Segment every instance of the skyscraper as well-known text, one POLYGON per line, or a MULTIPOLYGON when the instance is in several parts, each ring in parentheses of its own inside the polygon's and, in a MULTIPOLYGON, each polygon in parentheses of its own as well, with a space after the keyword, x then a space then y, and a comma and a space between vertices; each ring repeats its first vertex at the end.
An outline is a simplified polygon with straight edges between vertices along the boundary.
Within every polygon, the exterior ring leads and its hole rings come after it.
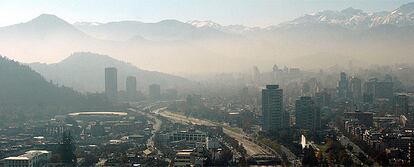
POLYGON ((262 89, 262 109, 263 123, 262 130, 267 133, 274 132, 285 127, 284 116, 283 103, 283 90, 279 88, 279 85, 267 85, 265 89, 262 89))
POLYGON ((132 76, 128 76, 126 79, 126 92, 128 100, 135 100, 137 95, 137 88, 136 77, 132 76))
POLYGON ((345 72, 341 72, 340 75, 340 79, 338 83, 338 96, 343 99, 347 98, 348 90, 348 81, 347 76, 345 72))
POLYGON ((118 90, 117 87, 117 69, 112 67, 107 67, 109 68, 105 68, 105 93, 108 98, 108 99, 113 101, 117 99, 118 90))
POLYGON ((312 97, 307 96, 303 96, 299 98, 301 99, 296 100, 295 108, 296 120, 296 127, 300 129, 304 129, 313 131, 316 130, 320 129, 321 124, 320 119, 320 109, 311 98, 312 97))
POLYGON ((395 114, 397 115, 408 114, 409 108, 409 97, 405 94, 398 94, 394 97, 395 107, 395 114))
POLYGON ((161 94, 160 85, 156 84, 151 84, 149 87, 149 98, 152 100, 159 100, 161 98, 161 94))
POLYGON ((362 96, 362 82, 359 78, 355 77, 352 77, 351 80, 351 84, 350 89, 351 87, 352 98, 354 102, 357 102, 361 100, 362 96))

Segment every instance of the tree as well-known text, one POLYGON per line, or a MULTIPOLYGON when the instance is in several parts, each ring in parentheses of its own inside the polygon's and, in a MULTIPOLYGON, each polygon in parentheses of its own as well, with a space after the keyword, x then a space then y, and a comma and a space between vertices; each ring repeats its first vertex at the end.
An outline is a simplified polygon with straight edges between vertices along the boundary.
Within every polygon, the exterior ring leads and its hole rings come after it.
POLYGON ((63 163, 64 163, 71 166, 76 166, 77 162, 77 159, 75 153, 74 153, 76 148, 75 147, 73 138, 70 132, 68 131, 69 132, 64 132, 62 136, 62 139, 59 150, 61 159, 63 163))
POLYGON ((316 157, 315 150, 311 147, 305 147, 304 150, 304 155, 302 161, 302 165, 305 166, 317 166, 319 163, 316 157))

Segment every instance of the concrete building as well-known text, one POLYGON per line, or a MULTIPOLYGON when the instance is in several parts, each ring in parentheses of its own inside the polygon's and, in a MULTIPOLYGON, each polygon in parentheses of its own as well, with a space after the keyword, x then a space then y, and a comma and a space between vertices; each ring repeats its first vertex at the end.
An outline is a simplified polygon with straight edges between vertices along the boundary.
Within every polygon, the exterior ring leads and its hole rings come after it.
POLYGON ((363 112, 356 110, 358 111, 352 112, 344 112, 344 118, 347 119, 356 119, 360 121, 361 123, 362 124, 367 127, 372 127, 373 125, 373 113, 371 112, 363 112))
POLYGON ((128 76, 126 79, 126 91, 127 99, 130 101, 132 101, 136 99, 137 93, 137 86, 136 77, 132 76, 128 76))
POLYGON ((385 98, 391 100, 394 96, 393 86, 393 82, 391 81, 384 81, 380 82, 377 82, 375 86, 375 90, 374 97, 377 98, 385 98))
POLYGON ((105 93, 107 97, 111 100, 115 101, 117 98, 118 91, 117 80, 117 69, 112 67, 108 67, 110 68, 105 68, 105 93))
POLYGON ((301 99, 296 100, 295 108, 296 120, 296 127, 300 129, 304 129, 314 131, 320 129, 321 125, 320 114, 321 116, 320 109, 311 98, 311 97, 307 96, 303 96, 299 98, 301 99))
POLYGON ((388 80, 380 81, 379 82, 377 78, 371 78, 367 83, 366 81, 364 85, 365 89, 364 93, 366 96, 370 96, 372 99, 381 98, 385 98, 391 100, 394 96, 393 84, 392 80, 388 80))
POLYGON ((274 132, 285 127, 284 117, 283 98, 283 90, 279 88, 279 85, 267 85, 265 89, 262 90, 262 111, 263 121, 262 130, 269 133, 274 132))
POLYGON ((350 87, 352 95, 352 100, 353 98, 354 103, 357 102, 359 102, 362 98, 362 83, 361 79, 360 79, 356 77, 352 77, 350 83, 351 81, 351 85, 350 87))
POLYGON ((345 99, 346 97, 347 99, 348 91, 348 81, 347 76, 345 72, 341 72, 340 75, 340 79, 338 83, 338 94, 339 98, 345 99))
POLYGON ((30 150, 32 151, 28 151, 21 155, 14 157, 9 157, 2 159, 4 167, 46 167, 48 162, 49 162, 51 156, 51 152, 43 150, 30 150))
POLYGON ((394 97, 395 107, 395 114, 397 115, 401 115, 408 114, 409 110, 409 98, 407 94, 398 94, 394 97))
POLYGON ((174 167, 185 167, 193 165, 193 153, 192 149, 191 151, 183 151, 185 150, 177 152, 175 157, 174 160, 174 167))
POLYGON ((152 100, 159 100, 161 97, 161 90, 160 85, 156 84, 151 84, 149 87, 149 98, 152 100))

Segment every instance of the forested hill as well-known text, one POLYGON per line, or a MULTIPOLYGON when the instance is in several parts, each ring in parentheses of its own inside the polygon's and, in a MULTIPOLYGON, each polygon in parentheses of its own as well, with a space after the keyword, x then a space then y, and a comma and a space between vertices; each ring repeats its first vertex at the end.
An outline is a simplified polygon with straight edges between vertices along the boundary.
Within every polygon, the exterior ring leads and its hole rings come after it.
POLYGON ((46 116, 51 116, 55 114, 63 113, 67 112, 95 106, 105 104, 104 99, 97 95, 92 96, 90 95, 87 96, 77 92, 70 88, 66 87, 61 87, 47 81, 38 73, 32 70, 30 67, 26 66, 2 56, 0 56, 0 126, 6 122, 17 121, 24 121, 31 118, 46 116))

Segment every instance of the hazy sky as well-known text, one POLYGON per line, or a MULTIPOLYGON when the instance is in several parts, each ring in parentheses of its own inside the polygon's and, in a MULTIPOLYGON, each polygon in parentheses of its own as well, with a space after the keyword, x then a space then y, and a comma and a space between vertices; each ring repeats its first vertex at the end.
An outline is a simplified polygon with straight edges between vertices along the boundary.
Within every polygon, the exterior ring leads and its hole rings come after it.
POLYGON ((83 21, 90 21, 103 22, 123 20, 137 20, 147 22, 156 22, 165 19, 176 19, 181 21, 196 20, 212 20, 224 25, 233 24, 242 24, 252 26, 263 26, 274 25, 289 20, 307 13, 310 13, 327 9, 340 10, 348 7, 352 7, 372 11, 392 10, 403 4, 414 1, 414 0, 29 0, 0 0, 0 26, 8 25, 27 21, 43 13, 54 14, 70 22, 83 21))

